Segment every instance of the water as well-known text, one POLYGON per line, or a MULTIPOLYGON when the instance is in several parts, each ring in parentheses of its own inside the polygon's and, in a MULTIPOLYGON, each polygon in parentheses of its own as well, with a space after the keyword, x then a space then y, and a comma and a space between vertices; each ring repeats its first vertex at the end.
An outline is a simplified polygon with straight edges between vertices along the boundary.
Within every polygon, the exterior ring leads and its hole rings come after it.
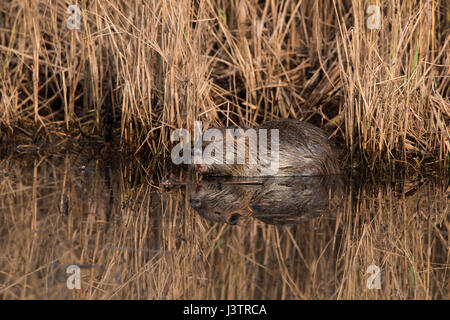
POLYGON ((0 165, 0 297, 8 299, 261 299, 446 299, 450 299, 449 208, 450 188, 449 178, 442 175, 419 176, 408 179, 404 177, 355 177, 348 173, 340 177, 233 180, 205 180, 200 183, 193 182, 191 176, 179 170, 164 172, 137 159, 120 157, 116 152, 89 150, 43 154, 35 150, 20 150, 2 155, 0 165), (80 288, 69 289, 67 282, 71 275, 65 272, 70 265, 79 265, 80 288))

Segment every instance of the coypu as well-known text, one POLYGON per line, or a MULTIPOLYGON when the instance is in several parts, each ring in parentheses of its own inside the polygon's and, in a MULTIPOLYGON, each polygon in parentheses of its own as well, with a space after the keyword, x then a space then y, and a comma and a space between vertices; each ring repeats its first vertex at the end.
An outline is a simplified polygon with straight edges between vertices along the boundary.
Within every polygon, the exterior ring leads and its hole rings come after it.
POLYGON ((343 182, 340 174, 331 176, 301 177, 272 177, 259 180, 259 185, 234 184, 225 182, 211 183, 211 181, 203 181, 193 186, 190 190, 190 205, 200 216, 211 221, 221 223, 227 223, 231 225, 241 224, 250 216, 265 223, 278 225, 297 224, 309 219, 316 218, 335 211, 342 202, 343 190, 343 182))
POLYGON ((244 176, 248 177, 265 176, 302 176, 333 175, 339 173, 338 157, 331 146, 324 131, 314 125, 304 122, 291 119, 278 119, 271 120, 256 128, 255 132, 259 135, 259 144, 263 138, 267 141, 267 150, 272 149, 272 129, 278 129, 278 152, 270 152, 271 156, 277 153, 276 168, 268 167, 268 163, 260 156, 253 158, 256 162, 250 163, 249 140, 241 131, 234 130, 234 136, 227 136, 234 140, 233 159, 238 159, 244 152, 245 161, 238 164, 234 162, 226 163, 225 156, 227 137, 224 128, 218 129, 222 134, 222 138, 211 140, 203 143, 203 150, 207 148, 214 149, 218 146, 225 152, 210 152, 208 156, 203 152, 203 163, 190 165, 193 169, 204 175, 221 176, 244 176), (235 146, 241 143, 245 145, 245 151, 235 146), (266 129, 266 136, 261 138, 261 129, 266 129))

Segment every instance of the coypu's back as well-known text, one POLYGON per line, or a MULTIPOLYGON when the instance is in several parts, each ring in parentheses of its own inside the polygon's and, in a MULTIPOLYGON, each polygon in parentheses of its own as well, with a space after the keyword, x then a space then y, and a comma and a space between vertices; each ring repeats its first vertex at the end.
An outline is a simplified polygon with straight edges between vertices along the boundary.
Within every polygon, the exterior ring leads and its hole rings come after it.
POLYGON ((321 129, 309 123, 290 119, 275 119, 267 122, 260 127, 266 129, 278 129, 280 145, 279 148, 279 169, 280 175, 301 175, 306 176, 339 174, 339 167, 338 158, 330 144, 325 132, 321 129))
MULTIPOLYGON (((270 150, 271 132, 272 128, 278 130, 279 140, 279 147, 277 169, 273 174, 265 174, 264 170, 268 166, 262 164, 258 159, 256 164, 250 164, 248 160, 248 153, 249 145, 245 135, 238 135, 235 139, 235 144, 244 143, 246 148, 245 164, 228 164, 224 162, 225 155, 225 151, 218 162, 214 159, 212 164, 193 165, 195 169, 205 175, 226 176, 262 176, 266 175, 275 176, 303 176, 326 175, 339 174, 339 169, 338 158, 331 146, 324 131, 314 125, 304 122, 291 119, 277 119, 269 121, 255 129, 258 134, 260 129, 267 129, 267 149, 270 150)), ((223 139, 211 142, 207 144, 221 144, 225 149, 226 141, 226 134, 223 139)), ((234 153, 237 159, 237 151, 235 146, 234 153)))

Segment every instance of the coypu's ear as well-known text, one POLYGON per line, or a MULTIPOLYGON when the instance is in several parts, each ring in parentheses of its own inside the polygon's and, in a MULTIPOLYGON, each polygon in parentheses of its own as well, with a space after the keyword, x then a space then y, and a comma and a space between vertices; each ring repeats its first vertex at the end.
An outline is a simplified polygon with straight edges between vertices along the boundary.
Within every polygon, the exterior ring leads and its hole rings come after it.
POLYGON ((241 215, 237 213, 232 214, 229 218, 228 218, 226 222, 231 225, 236 225, 240 219, 241 217, 241 215))

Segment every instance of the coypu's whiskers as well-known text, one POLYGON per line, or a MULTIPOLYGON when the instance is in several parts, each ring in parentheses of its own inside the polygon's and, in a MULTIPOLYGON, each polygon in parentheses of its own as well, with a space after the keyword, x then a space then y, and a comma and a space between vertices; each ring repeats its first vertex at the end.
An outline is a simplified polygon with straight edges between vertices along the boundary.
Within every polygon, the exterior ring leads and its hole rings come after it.
POLYGON ((246 199, 246 206, 249 212, 247 216, 247 217, 251 217, 253 214, 253 210, 250 206, 249 202, 250 198, 250 195, 248 195, 246 199))

